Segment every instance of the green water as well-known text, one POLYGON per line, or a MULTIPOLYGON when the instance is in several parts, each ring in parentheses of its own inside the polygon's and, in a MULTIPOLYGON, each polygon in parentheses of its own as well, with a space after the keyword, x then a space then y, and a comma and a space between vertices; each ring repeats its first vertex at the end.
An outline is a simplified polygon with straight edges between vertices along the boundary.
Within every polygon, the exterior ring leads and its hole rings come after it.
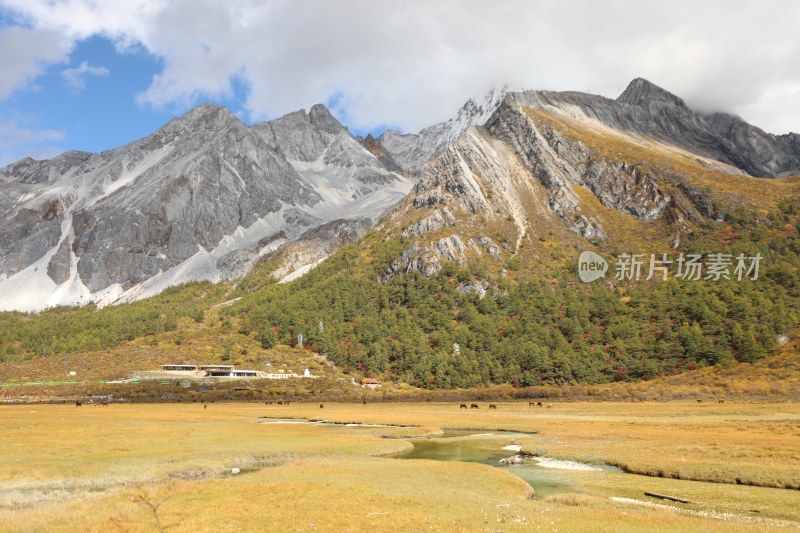
POLYGON ((442 437, 419 439, 411 439, 415 449, 401 455, 405 459, 422 459, 444 461, 476 462, 504 469, 526 481, 534 489, 536 498, 541 498, 553 493, 574 491, 573 483, 557 471, 536 466, 532 464, 516 465, 499 465, 500 459, 515 455, 515 451, 501 449, 523 434, 506 432, 478 433, 474 430, 470 431, 448 431, 442 437))
MULTIPOLYGON (((541 467, 534 464, 512 465, 503 465, 499 463, 500 459, 518 454, 513 450, 503 450, 503 447, 514 443, 519 437, 530 436, 522 433, 497 431, 493 432, 481 432, 477 430, 449 430, 439 437, 409 439, 415 448, 398 456, 401 459, 423 459, 427 460, 473 462, 504 469, 527 482, 535 490, 535 498, 541 498, 554 493, 576 491, 575 483, 566 475, 554 469, 541 467)), ((328 422, 312 422, 306 419, 279 419, 264 417, 260 421, 264 423, 308 424, 327 427, 361 426, 358 424, 344 424, 328 422)), ((379 425, 364 425, 374 427, 399 427, 379 425)))

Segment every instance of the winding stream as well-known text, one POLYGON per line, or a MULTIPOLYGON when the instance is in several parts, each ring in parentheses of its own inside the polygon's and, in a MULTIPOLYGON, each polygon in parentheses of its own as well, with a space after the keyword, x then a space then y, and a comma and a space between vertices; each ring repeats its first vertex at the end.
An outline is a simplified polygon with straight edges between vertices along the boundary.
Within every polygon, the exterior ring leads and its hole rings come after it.
MULTIPOLYGON (((529 457, 524 464, 501 464, 499 460, 516 455, 520 449, 520 444, 531 438, 531 434, 506 431, 484 431, 474 430, 448 430, 436 436, 402 438, 412 444, 413 448, 395 455, 397 459, 474 462, 504 469, 528 483, 535 490, 535 500, 559 493, 585 493, 633 504, 660 508, 674 512, 718 518, 722 520, 796 527, 800 524, 800 513, 784 509, 776 512, 772 507, 773 498, 780 493, 780 497, 796 499, 800 509, 800 492, 777 488, 754 487, 643 476, 625 472, 613 466, 588 464, 543 457, 529 457), (646 490, 669 494, 685 494, 695 502, 678 507, 649 499, 643 494, 646 490)), ((305 424, 330 427, 365 427, 404 428, 408 426, 373 424, 347 424, 305 419, 282 419, 263 417, 259 422, 271 424, 305 424)))
MULTIPOLYGON (((535 490, 535 498, 542 498, 554 493, 575 491, 575 482, 559 472, 565 470, 576 470, 622 472, 619 468, 602 465, 588 465, 566 461, 543 459, 539 465, 534 458, 523 464, 505 465, 500 463, 501 459, 515 455, 520 448, 513 446, 517 439, 531 436, 524 433, 503 431, 483 432, 476 430, 447 430, 441 436, 408 438, 415 448, 395 456, 400 459, 418 459, 442 461, 455 461, 479 463, 507 470, 528 483, 535 490)), ((405 427, 392 425, 372 424, 341 423, 303 419, 261 418, 260 423, 281 424, 305 424, 332 427, 405 427)))
POLYGON ((575 469, 583 467, 587 470, 599 470, 620 472, 618 468, 606 466, 584 465, 577 463, 549 461, 549 468, 532 462, 516 465, 502 465, 499 461, 516 453, 514 449, 503 449, 512 446, 517 438, 530 435, 511 432, 496 432, 478 433, 474 430, 449 430, 439 437, 410 439, 415 449, 400 455, 405 459, 423 459, 445 461, 475 462, 505 469, 524 480, 534 488, 536 498, 542 498, 554 493, 575 491, 573 481, 559 473, 558 468, 575 469))

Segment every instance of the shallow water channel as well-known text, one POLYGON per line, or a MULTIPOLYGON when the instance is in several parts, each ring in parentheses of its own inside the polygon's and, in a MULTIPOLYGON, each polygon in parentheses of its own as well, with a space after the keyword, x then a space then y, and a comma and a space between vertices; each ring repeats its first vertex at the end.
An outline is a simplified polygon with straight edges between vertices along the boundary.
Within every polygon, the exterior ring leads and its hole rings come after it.
MULTIPOLYGON (((567 470, 586 470, 622 472, 615 467, 599 465, 587 465, 565 461, 545 460, 542 467, 531 458, 525 464, 511 465, 500 464, 500 460, 518 454, 518 449, 503 449, 514 445, 518 438, 531 436, 524 433, 497 431, 490 432, 478 430, 447 430, 441 436, 411 438, 405 439, 413 443, 414 449, 395 456, 400 459, 414 459, 471 462, 484 464, 507 470, 531 485, 535 492, 535 498, 541 498, 554 493, 575 491, 575 482, 563 473, 567 470)), ((262 418, 261 423, 294 424, 309 424, 332 427, 401 427, 375 424, 344 424, 329 422, 312 421, 305 419, 280 419, 262 418)))
POLYGON ((405 459, 426 459, 430 460, 475 462, 505 469, 529 483, 534 489, 536 498, 541 498, 553 493, 574 491, 573 482, 553 467, 560 466, 569 469, 583 466, 587 469, 597 470, 620 471, 614 467, 581 465, 577 463, 564 462, 560 464, 552 462, 548 463, 550 467, 540 466, 531 460, 527 464, 505 465, 499 463, 501 459, 517 454, 515 450, 502 448, 512 445, 517 438, 528 436, 522 433, 506 432, 481 432, 474 430, 449 430, 439 437, 410 439, 415 449, 400 455, 405 459))
MULTIPOLYGON (((800 525, 800 492, 791 490, 650 477, 625 472, 613 466, 588 464, 543 457, 527 457, 524 464, 500 464, 501 459, 517 455, 521 443, 530 442, 531 434, 517 432, 470 430, 448 430, 437 436, 403 438, 413 444, 413 448, 394 456, 399 459, 475 462, 506 470, 527 482, 535 491, 535 500, 556 493, 586 493, 645 506, 656 506, 662 509, 744 522, 796 526, 800 525), (647 498, 644 491, 689 496, 693 503, 676 507, 659 499, 647 498), (775 501, 787 501, 796 501, 797 505, 782 505, 780 510, 773 509, 775 501)), ((299 419, 285 419, 262 417, 259 422, 270 424, 306 424, 331 427, 408 427, 376 424, 347 424, 299 419)))

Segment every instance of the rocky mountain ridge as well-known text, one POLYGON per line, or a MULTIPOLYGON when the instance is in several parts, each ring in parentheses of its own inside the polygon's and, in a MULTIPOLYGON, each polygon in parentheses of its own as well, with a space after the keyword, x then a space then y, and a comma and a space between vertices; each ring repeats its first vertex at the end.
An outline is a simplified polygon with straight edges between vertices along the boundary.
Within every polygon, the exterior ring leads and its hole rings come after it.
POLYGON ((644 80, 637 79, 615 100, 587 94, 532 91, 506 94, 484 125, 474 126, 418 170, 420 177, 409 197, 392 215, 398 231, 412 240, 392 266, 391 272, 419 271, 428 276, 436 275, 447 260, 464 264, 469 258, 488 254, 508 260, 516 256, 524 239, 530 249, 556 230, 562 243, 572 240, 564 231, 580 236, 584 247, 629 245, 633 234, 639 246, 663 250, 678 246, 684 236, 711 218, 725 218, 727 210, 743 204, 765 209, 781 191, 797 193, 798 180, 767 180, 747 176, 749 170, 771 178, 783 173, 800 174, 800 152, 792 149, 792 136, 770 136, 736 118, 740 134, 729 138, 719 133, 720 115, 705 115, 691 111, 681 99, 644 80), (500 246, 496 243, 498 234, 505 236, 500 246))
POLYGON ((779 176, 800 174, 800 140, 796 134, 772 136, 731 115, 698 113, 681 99, 647 81, 636 78, 617 99, 574 92, 493 90, 480 104, 469 100, 453 119, 413 134, 385 133, 378 138, 357 139, 322 105, 249 127, 223 107, 204 104, 169 122, 151 136, 100 154, 68 152, 45 162, 26 159, 0 170, 0 310, 36 310, 51 306, 132 301, 186 281, 236 279, 265 257, 276 260, 275 276, 287 280, 307 272, 343 243, 358 238, 383 215, 390 214, 382 229, 409 241, 384 275, 418 271, 433 277, 448 261, 465 264, 473 257, 487 257, 499 264, 542 257, 541 243, 548 241, 599 247, 637 242, 655 249, 678 245, 684 236, 709 219, 724 218, 729 207, 744 204, 766 210, 777 196, 796 193, 797 181, 779 176))
POLYGON ((468 100, 457 113, 455 117, 444 122, 425 128, 418 133, 400 133, 388 130, 381 135, 376 141, 381 150, 388 154, 397 165, 406 172, 415 173, 432 158, 438 155, 463 134, 472 126, 484 124, 500 105, 509 89, 505 88, 493 90, 486 94, 482 101, 477 102, 473 99, 468 100))
MULTIPOLYGON (((48 161, 24 160, 0 170, 0 195, 3 199, 0 268, 0 309, 36 310, 51 306, 128 301, 155 294, 168 286, 196 279, 224 280, 242 276, 261 257, 287 242, 301 239, 307 231, 340 219, 357 221, 354 238, 364 230, 364 220, 373 221, 409 192, 411 181, 386 169, 322 106, 249 127, 223 107, 205 104, 170 122, 150 136, 120 148, 98 154, 69 152, 48 161)), ((307 254, 310 262, 319 261, 330 250, 324 247, 307 254)))

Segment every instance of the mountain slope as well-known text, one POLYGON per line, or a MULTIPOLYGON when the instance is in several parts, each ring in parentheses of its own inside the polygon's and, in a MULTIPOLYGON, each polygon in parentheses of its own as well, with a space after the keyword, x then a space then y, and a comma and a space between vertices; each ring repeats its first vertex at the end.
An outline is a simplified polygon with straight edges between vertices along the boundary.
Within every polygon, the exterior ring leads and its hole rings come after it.
MULTIPOLYGON (((299 348, 326 355, 346 371, 433 388, 470 387, 502 382, 523 385, 612 382, 654 378, 722 363, 757 361, 800 328, 800 177, 754 178, 715 147, 738 144, 709 130, 709 117, 691 111, 681 100, 663 91, 634 82, 623 103, 579 93, 507 93, 483 124, 472 125, 413 172, 418 177, 412 191, 359 240, 347 244, 370 224, 365 219, 333 220, 309 228, 281 248, 264 252, 264 260, 234 285, 194 285, 148 300, 110 310, 50 311, 38 317, 1 315, 0 348, 15 357, 58 352, 60 345, 86 350, 100 341, 106 348, 128 335, 140 336, 161 327, 160 313, 169 297, 186 293, 194 296, 195 321, 202 291, 209 291, 209 304, 227 303, 212 314, 239 334, 258 340, 264 349, 305 339, 299 348), (674 263, 667 282, 656 276, 648 281, 646 263, 640 280, 615 276, 614 259, 625 253, 675 257, 679 254, 724 254, 762 257, 760 277, 677 279, 674 263), (604 280, 581 284, 575 266, 581 251, 593 251, 612 264, 604 280), (129 312, 139 317, 133 334, 119 318, 129 312), (102 339, 80 317, 86 317, 106 325, 102 339), (308 267, 335 250, 315 268, 308 267)), ((372 164, 388 165, 378 146, 365 147, 366 155, 319 109, 251 128, 265 144, 286 162, 311 192, 319 194, 337 178, 343 185, 331 198, 355 194, 355 203, 371 196, 356 194, 372 164)), ((35 182, 44 174, 31 171, 24 180, 35 182)))
MULTIPOLYGON (((691 136, 680 137, 684 144, 663 141, 662 118, 673 113, 685 118, 692 114, 682 101, 660 89, 638 95, 629 87, 620 99, 633 102, 621 105, 595 97, 573 93, 509 93, 484 126, 475 126, 420 170, 420 178, 409 198, 391 216, 405 236, 425 236, 402 252, 396 270, 422 270, 427 276, 438 272, 437 263, 486 252, 480 242, 491 243, 494 235, 503 235, 500 255, 507 259, 517 255, 524 238, 529 250, 519 259, 534 260, 544 252, 540 242, 555 232, 558 242, 573 242, 584 247, 635 247, 642 252, 667 251, 710 220, 723 220, 739 207, 763 211, 774 210, 780 200, 800 193, 800 181, 791 178, 766 180, 748 176, 731 164, 685 149, 691 136), (620 118, 630 105, 659 110, 651 120, 640 117, 636 130, 608 126, 625 122, 620 118), (584 238, 577 240, 564 235, 565 229, 584 238)), ((699 115, 692 115, 698 124, 706 124, 699 115)))
POLYGON ((697 122, 697 137, 705 135, 706 120, 666 92, 646 93, 625 104, 606 103, 615 112, 601 113, 594 96, 533 92, 508 94, 484 125, 474 126, 418 169, 419 178, 410 195, 355 246, 347 246, 303 278, 285 286, 250 280, 228 312, 269 343, 288 342, 300 331, 312 349, 327 353, 337 364, 351 371, 404 380, 423 387, 461 387, 503 382, 525 385, 646 379, 724 362, 758 360, 774 348, 780 337, 800 327, 800 282, 800 178, 755 178, 729 162, 708 156, 695 141, 668 142, 662 120, 672 114, 697 122), (702 254, 760 255, 765 261, 759 279, 682 280, 657 278, 646 282, 647 264, 640 280, 617 279, 613 266, 603 282, 580 284, 575 269, 579 253, 592 250, 610 261, 619 254, 702 254), (630 119, 629 112, 644 121, 635 129, 609 126, 630 119), (649 120, 644 109, 659 109, 649 120))
POLYGON ((800 173, 800 157, 797 134, 771 135, 733 116, 717 113, 708 115, 691 109, 678 97, 642 78, 636 78, 615 101, 599 96, 573 92, 530 91, 518 95, 530 106, 545 110, 556 109, 575 118, 592 119, 614 129, 652 138, 736 167, 753 176, 770 177, 800 173), (737 124, 735 135, 730 123, 737 124))
POLYGON ((150 136, 120 148, 99 154, 70 152, 49 161, 25 160, 0 170, 0 194, 3 198, 0 267, 0 309, 37 310, 48 306, 129 301, 157 293, 169 286, 197 279, 219 280, 240 277, 263 255, 315 228, 341 218, 371 222, 405 195, 412 182, 387 170, 321 106, 315 106, 307 117, 303 110, 272 122, 248 127, 225 109, 217 106, 199 106, 150 136))
POLYGON ((418 133, 400 133, 388 130, 375 140, 376 148, 388 154, 395 163, 406 172, 414 173, 432 158, 438 155, 473 125, 482 125, 494 112, 503 100, 508 89, 503 89, 490 91, 480 103, 472 99, 467 101, 454 118, 425 128, 418 133))

